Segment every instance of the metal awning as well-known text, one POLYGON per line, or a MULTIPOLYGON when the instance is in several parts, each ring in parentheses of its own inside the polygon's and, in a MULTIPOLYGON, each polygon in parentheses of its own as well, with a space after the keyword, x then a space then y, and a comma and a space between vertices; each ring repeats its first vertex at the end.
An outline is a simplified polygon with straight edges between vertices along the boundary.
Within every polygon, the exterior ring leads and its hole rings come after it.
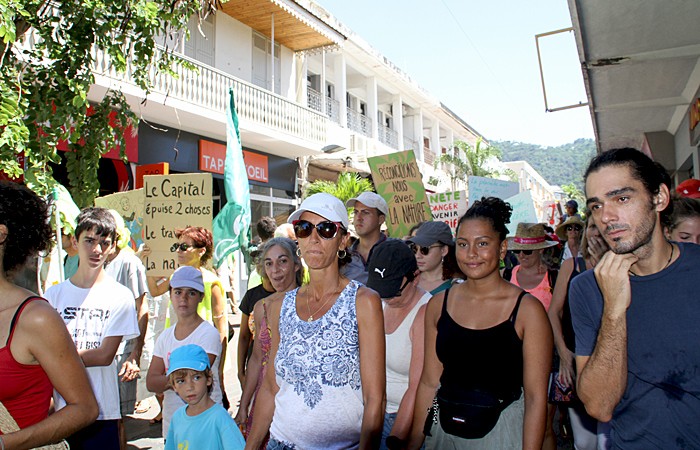
POLYGON ((626 146, 641 148, 644 141, 644 133, 666 131, 672 134, 676 133, 700 84, 700 5, 697 1, 581 0, 568 0, 587 91, 599 151, 626 146))

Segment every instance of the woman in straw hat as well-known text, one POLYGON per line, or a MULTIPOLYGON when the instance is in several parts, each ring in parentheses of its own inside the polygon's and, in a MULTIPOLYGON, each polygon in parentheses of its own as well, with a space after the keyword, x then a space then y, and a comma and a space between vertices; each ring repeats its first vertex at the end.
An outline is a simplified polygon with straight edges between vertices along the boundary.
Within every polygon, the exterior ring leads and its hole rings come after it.
POLYGON ((561 257, 561 261, 574 257, 581 256, 580 245, 582 239, 583 231, 585 224, 578 214, 574 216, 570 217, 564 222, 556 227, 555 232, 561 241, 566 243, 561 257))
POLYGON ((557 276, 548 269, 542 258, 543 249, 557 245, 556 242, 547 240, 547 236, 543 225, 538 223, 519 223, 516 230, 515 236, 508 238, 508 250, 514 253, 518 260, 519 264, 513 268, 509 282, 525 290, 538 299, 548 311, 551 302, 553 287, 557 276))
POLYGON ((33 293, 14 284, 11 277, 14 271, 21 268, 29 258, 51 247, 52 232, 49 220, 50 214, 48 206, 42 199, 25 187, 11 182, 0 182, 0 340, 5 344, 0 350, 0 400, 3 406, 0 413, 0 448, 32 448, 56 442, 93 422, 98 415, 98 407, 85 370, 74 344, 61 317, 47 302, 33 293), (65 400, 68 405, 49 417, 49 405, 54 388, 65 400))
POLYGON ((541 448, 545 429, 547 384, 551 362, 552 344, 551 330, 543 307, 534 297, 503 279, 499 271, 499 264, 507 250, 506 234, 512 208, 500 199, 491 197, 476 201, 459 221, 455 240, 458 265, 467 278, 464 282, 432 297, 426 309, 424 366, 416 398, 413 425, 408 449, 418 450, 425 437, 426 449, 479 449, 523 448, 533 450, 541 448), (430 418, 426 422, 426 413, 432 405, 430 418))
POLYGON ((258 449, 268 429, 271 435, 267 449, 290 449, 375 448, 381 435, 385 392, 385 343, 381 302, 378 294, 359 283, 341 276, 339 267, 348 262, 347 245, 348 213, 342 202, 330 194, 318 193, 305 199, 298 210, 289 217, 298 240, 299 252, 307 264, 310 276, 309 283, 286 293, 273 293, 267 312, 268 325, 272 339, 269 361, 274 361, 274 370, 268 370, 256 400, 256 416, 245 449, 258 449))

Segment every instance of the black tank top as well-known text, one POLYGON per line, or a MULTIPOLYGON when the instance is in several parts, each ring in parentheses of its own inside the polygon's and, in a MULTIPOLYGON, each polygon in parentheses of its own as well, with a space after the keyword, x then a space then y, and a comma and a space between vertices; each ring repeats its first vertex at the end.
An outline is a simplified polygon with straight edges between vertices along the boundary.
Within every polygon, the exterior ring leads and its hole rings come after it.
POLYGON ((449 288, 445 293, 441 315, 437 324, 436 353, 443 366, 443 372, 440 379, 441 387, 451 391, 476 389, 493 393, 502 398, 520 392, 523 385, 523 366, 522 341, 517 334, 514 326, 521 301, 526 292, 521 292, 510 316, 506 321, 488 329, 476 330, 462 327, 453 320, 447 311, 449 288))
POLYGON ((575 352, 575 335, 573 327, 569 302, 569 291, 572 279, 586 270, 586 263, 584 258, 580 257, 575 257, 573 264, 573 267, 571 275, 567 283, 567 289, 562 314, 561 324, 563 337, 567 348, 572 352, 575 352))

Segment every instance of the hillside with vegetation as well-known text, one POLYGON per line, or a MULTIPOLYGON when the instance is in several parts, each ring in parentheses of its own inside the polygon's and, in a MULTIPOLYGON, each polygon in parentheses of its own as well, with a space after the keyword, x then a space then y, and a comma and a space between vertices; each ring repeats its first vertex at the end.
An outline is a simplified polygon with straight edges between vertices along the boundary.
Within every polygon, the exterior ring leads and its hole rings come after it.
POLYGON ((509 141, 491 141, 491 144, 502 151, 502 161, 517 161, 522 160, 526 161, 546 179, 552 185, 564 186, 573 182, 579 189, 583 191, 583 174, 590 160, 596 153, 595 141, 591 139, 578 139, 572 143, 551 147, 544 147, 540 145, 509 141))

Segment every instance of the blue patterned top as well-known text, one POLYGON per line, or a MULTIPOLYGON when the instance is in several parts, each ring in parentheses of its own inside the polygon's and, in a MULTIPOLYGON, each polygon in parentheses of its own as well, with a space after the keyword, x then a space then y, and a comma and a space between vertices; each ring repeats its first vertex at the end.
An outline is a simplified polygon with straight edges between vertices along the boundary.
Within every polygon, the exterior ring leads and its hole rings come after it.
POLYGON ((362 400, 359 349, 359 339, 356 308, 356 293, 361 284, 351 280, 340 294, 330 310, 317 320, 310 322, 299 319, 296 310, 296 299, 298 288, 286 294, 281 308, 279 326, 280 342, 275 361, 275 372, 280 389, 275 399, 275 411, 271 428, 272 437, 294 448, 313 449, 358 448, 364 404, 362 400))

